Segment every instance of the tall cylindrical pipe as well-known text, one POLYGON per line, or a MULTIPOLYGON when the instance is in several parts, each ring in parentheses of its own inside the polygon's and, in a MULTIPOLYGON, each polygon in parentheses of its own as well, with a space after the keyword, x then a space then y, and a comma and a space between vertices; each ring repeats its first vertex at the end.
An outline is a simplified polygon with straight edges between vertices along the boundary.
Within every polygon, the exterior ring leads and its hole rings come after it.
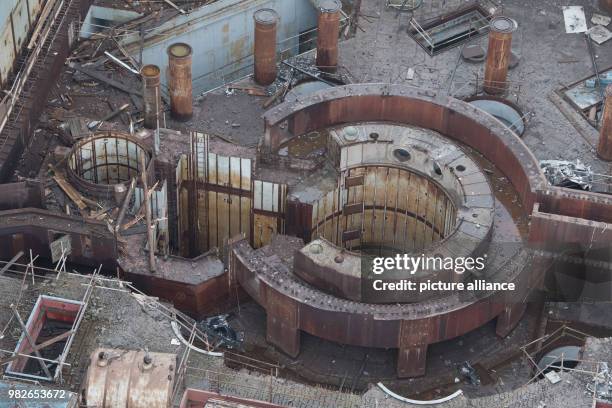
POLYGON ((603 159, 608 161, 612 161, 612 85, 608 85, 605 91, 605 100, 603 104, 603 108, 600 125, 600 136, 597 151, 598 155, 603 159))
POLYGON ((517 29, 517 23, 513 20, 504 16, 497 16, 492 19, 490 23, 489 41, 485 71, 484 91, 490 94, 500 94, 505 92, 507 87, 507 75, 511 52, 512 33, 517 29))
POLYGON ((160 80, 160 70, 158 66, 154 65, 146 65, 141 68, 141 74, 143 82, 144 115, 144 127, 150 129, 156 129, 158 125, 158 115, 162 107, 161 103, 160 80))
POLYGON ((175 120, 184 121, 191 119, 193 113, 192 96, 192 49, 188 44, 182 43, 176 43, 169 46, 167 51, 169 58, 168 85, 170 97, 171 115, 175 120))
POLYGON ((261 85, 269 85, 275 81, 277 75, 276 56, 276 40, 277 24, 279 20, 279 16, 273 9, 265 8, 256 11, 253 16, 255 25, 254 32, 254 76, 255 82, 261 85))
POLYGON ((316 64, 319 69, 326 71, 333 72, 336 70, 338 62, 338 42, 340 22, 340 11, 342 6, 340 0, 319 0, 318 28, 317 49, 316 64))

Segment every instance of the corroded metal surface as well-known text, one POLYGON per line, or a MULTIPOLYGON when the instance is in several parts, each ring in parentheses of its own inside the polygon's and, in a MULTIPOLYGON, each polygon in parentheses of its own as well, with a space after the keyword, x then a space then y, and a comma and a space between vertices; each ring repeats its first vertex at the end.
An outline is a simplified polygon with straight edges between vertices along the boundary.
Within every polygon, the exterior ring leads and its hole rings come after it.
POLYGON ((150 353, 143 351, 132 351, 116 349, 105 349, 101 348, 94 351, 91 356, 84 387, 83 395, 87 405, 102 408, 167 408, 170 404, 175 377, 176 363, 176 355, 163 353, 150 353))
POLYGON ((323 70, 332 72, 336 70, 338 62, 338 41, 340 22, 340 16, 341 4, 339 0, 321 0, 319 3, 318 28, 316 65, 323 70))
POLYGON ((485 68, 484 91, 490 94, 500 94, 506 91, 507 85, 507 76, 511 53, 512 34, 516 29, 516 22, 509 18, 502 16, 497 16, 492 19, 490 23, 489 42, 485 68))
POLYGON ((612 85, 608 85, 605 91, 605 100, 600 125, 600 136, 597 151, 598 154, 602 159, 610 161, 612 160, 612 85))
POLYGON ((167 52, 169 60, 168 73, 168 87, 170 96, 171 114, 174 119, 182 121, 188 120, 193 116, 192 75, 192 49, 188 44, 182 43, 175 43, 168 47, 167 52))
POLYGON ((126 187, 134 176, 138 179, 142 170, 139 166, 139 155, 144 152, 147 165, 146 170, 151 183, 154 170, 153 163, 150 159, 152 154, 149 148, 143 144, 139 139, 127 133, 112 131, 99 132, 88 138, 83 139, 74 145, 68 158, 66 169, 67 176, 70 181, 79 191, 101 198, 112 197, 115 191, 115 185, 122 184, 126 187))
POLYGON ((275 81, 277 73, 276 60, 276 46, 277 26, 279 18, 278 14, 272 9, 260 9, 254 13, 253 17, 255 22, 254 29, 254 78, 257 83, 261 85, 269 85, 275 81))
POLYGON ((163 109, 161 101, 160 78, 160 68, 154 65, 144 65, 141 70, 141 74, 143 78, 144 119, 144 126, 149 129, 155 129, 158 125, 158 113, 163 109))

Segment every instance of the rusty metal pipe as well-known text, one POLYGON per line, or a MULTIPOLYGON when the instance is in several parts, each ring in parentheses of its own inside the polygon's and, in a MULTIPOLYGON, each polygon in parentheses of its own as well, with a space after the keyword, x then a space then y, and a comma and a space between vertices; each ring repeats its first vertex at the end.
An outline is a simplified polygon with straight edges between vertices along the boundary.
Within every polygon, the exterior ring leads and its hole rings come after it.
POLYGON ((600 136, 597 151, 598 155, 603 159, 608 161, 612 161, 612 85, 608 85, 605 91, 605 97, 600 125, 600 136))
POLYGON ((171 115, 175 120, 184 121, 188 120, 193 116, 192 93, 192 49, 188 44, 182 43, 175 43, 168 47, 167 51, 169 58, 168 84, 170 97, 171 115))
POLYGON ((517 29, 517 24, 514 20, 504 16, 497 16, 492 19, 490 23, 489 42, 485 70, 484 91, 490 94, 501 94, 505 92, 507 88, 507 75, 511 52, 512 33, 517 29))
POLYGON ((144 127, 148 129, 156 129, 158 124, 158 114, 161 107, 160 76, 160 70, 158 66, 154 65, 146 65, 141 68, 141 73, 143 84, 144 114, 144 127))
POLYGON ((276 41, 277 25, 279 20, 279 16, 273 9, 265 8, 256 11, 253 16, 255 24, 254 27, 254 78, 256 83, 266 86, 272 84, 275 80, 277 75, 276 56, 276 41))
POLYGON ((319 3, 318 28, 317 49, 316 64, 319 69, 330 72, 336 72, 338 61, 338 41, 340 22, 340 11, 342 6, 339 0, 321 0, 319 3))

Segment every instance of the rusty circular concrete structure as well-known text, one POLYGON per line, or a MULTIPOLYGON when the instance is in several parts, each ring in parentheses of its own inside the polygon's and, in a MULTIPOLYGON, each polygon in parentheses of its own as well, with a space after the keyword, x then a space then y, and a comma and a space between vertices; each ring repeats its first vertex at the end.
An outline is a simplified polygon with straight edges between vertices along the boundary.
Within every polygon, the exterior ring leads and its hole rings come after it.
MULTIPOLYGON (((336 237, 314 233, 307 235, 314 240, 295 253, 292 269, 280 267, 261 256, 244 241, 234 243, 232 254, 232 271, 245 289, 267 312, 267 339, 289 355, 297 357, 300 347, 300 331, 333 341, 352 345, 399 349, 397 372, 400 377, 422 376, 426 369, 426 353, 428 345, 464 334, 497 318, 497 333, 501 336, 508 334, 521 318, 530 286, 537 277, 531 274, 532 259, 526 247, 526 234, 515 223, 515 215, 524 220, 530 214, 539 191, 548 187, 534 156, 515 134, 493 117, 465 102, 443 95, 410 87, 385 84, 358 84, 320 91, 298 102, 282 104, 264 114, 265 134, 260 146, 261 160, 273 161, 279 150, 301 135, 321 129, 329 129, 330 139, 337 142, 327 155, 341 174, 338 185, 348 188, 341 196, 350 196, 350 187, 369 183, 363 181, 374 168, 384 168, 384 175, 392 168, 396 177, 402 177, 402 171, 418 175, 417 180, 436 187, 429 190, 434 196, 443 197, 457 209, 457 221, 448 224, 448 231, 418 248, 426 253, 431 247, 434 255, 453 257, 484 253, 490 256, 485 277, 489 282, 513 282, 517 288, 513 292, 485 291, 470 295, 450 291, 422 297, 397 297, 393 294, 384 295, 378 302, 363 298, 363 277, 357 272, 362 262, 360 254, 345 245, 354 238, 350 229, 336 228, 336 237), (513 217, 505 204, 493 198, 491 187, 476 160, 478 156, 493 164, 508 180, 519 204, 513 217), (402 129, 408 129, 413 138, 402 136, 402 129), (429 150, 423 148, 423 143, 432 143, 429 150), (461 237, 453 244, 454 234, 461 237), (466 174, 457 175, 458 168, 466 174), (462 188, 465 195, 457 194, 462 188)), ((354 203, 344 201, 341 210, 345 218, 362 210, 365 200, 354 203)), ((459 280, 456 273, 446 277, 434 276, 444 281, 459 280)))
POLYGON ((320 0, 318 4, 319 8, 316 65, 322 70, 332 72, 336 70, 338 62, 338 42, 340 22, 340 12, 342 5, 339 0, 320 0))
POLYGON ((168 88, 170 97, 171 115, 174 119, 181 121, 186 121, 192 118, 193 112, 192 89, 192 56, 193 52, 191 46, 185 43, 175 43, 168 47, 167 52, 169 60, 168 73, 168 88))
POLYGON ((276 46, 277 26, 279 19, 279 15, 275 10, 268 8, 264 8, 256 11, 253 15, 254 23, 254 81, 261 85, 270 85, 275 81, 277 73, 276 58, 276 46))
POLYGON ((154 65, 146 65, 141 68, 141 75, 143 79, 143 90, 144 112, 144 126, 149 129, 154 129, 158 126, 159 112, 162 108, 160 84, 160 70, 158 66, 154 65))
POLYGON ((485 70, 484 91, 490 94, 501 94, 505 92, 507 88, 507 76, 511 55, 512 34, 517 28, 517 23, 513 19, 503 16, 496 16, 491 20, 490 25, 489 39, 485 70))
POLYGON ((126 187, 132 178, 137 177, 141 174, 140 156, 143 152, 148 168, 152 156, 151 151, 136 138, 126 133, 109 131, 107 132, 99 132, 88 138, 82 140, 74 145, 68 157, 66 169, 68 178, 75 187, 82 192, 99 198, 109 198, 114 196, 117 184, 126 187))

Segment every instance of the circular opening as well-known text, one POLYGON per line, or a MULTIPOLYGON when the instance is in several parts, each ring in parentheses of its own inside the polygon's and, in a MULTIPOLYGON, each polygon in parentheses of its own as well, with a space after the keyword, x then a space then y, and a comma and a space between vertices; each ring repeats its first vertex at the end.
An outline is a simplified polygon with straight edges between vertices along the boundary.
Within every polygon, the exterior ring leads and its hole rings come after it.
POLYGON ((378 140, 379 136, 380 135, 376 132, 373 132, 369 134, 369 137, 373 140, 378 140))
POLYGON ((402 168, 383 166, 365 166, 350 169, 346 177, 363 177, 363 184, 347 187, 346 196, 355 198, 334 210, 329 203, 329 199, 323 198, 312 205, 318 212, 318 222, 314 224, 311 233, 312 239, 323 238, 335 245, 351 251, 378 256, 394 256, 399 253, 407 253, 423 250, 448 237, 455 230, 457 214, 456 206, 451 198, 442 187, 430 177, 402 168))
POLYGON ((262 9, 256 11, 253 16, 254 20, 258 23, 263 24, 274 24, 278 21, 279 17, 275 10, 268 8, 262 9))
POLYGON ((357 139, 358 137, 358 131, 356 127, 352 126, 349 126, 344 129, 344 138, 348 141, 353 141, 357 139))
POLYGON ((491 20, 490 24, 492 29, 497 32, 504 33, 510 33, 514 31, 517 27, 516 21, 510 18, 503 16, 497 16, 491 20))
POLYGON ((395 158, 402 163, 411 159, 411 156, 407 149, 399 148, 395 149, 393 153, 395 158))
POLYGON ((578 346, 562 346, 554 349, 542 357, 538 363, 538 368, 541 370, 543 375, 551 371, 560 371, 564 368, 574 368, 577 366, 580 359, 581 348, 578 346))
POLYGON ((442 170, 435 160, 433 163, 433 171, 436 175, 441 176, 442 176, 442 170))
POLYGON ((455 170, 459 172, 462 172, 466 170, 466 167, 462 165, 459 165, 455 167, 455 170))
POLYGON ((146 165, 150 159, 150 155, 147 150, 137 142, 127 136, 112 134, 105 134, 86 139, 75 145, 69 157, 68 168, 70 172, 86 185, 99 185, 106 186, 114 192, 114 185, 127 182, 141 174, 140 157, 144 152, 146 165))
POLYGON ((338 0, 319 0, 319 7, 321 11, 322 12, 327 13, 331 13, 339 11, 341 8, 341 2, 338 0))
POLYGON ((185 57, 191 55, 192 51, 191 47, 187 44, 183 43, 178 43, 171 45, 168 49, 168 53, 174 57, 180 58, 185 57))
POLYGON ((155 65, 144 65, 141 70, 141 74, 144 76, 151 77, 156 76, 160 74, 160 68, 155 65))

